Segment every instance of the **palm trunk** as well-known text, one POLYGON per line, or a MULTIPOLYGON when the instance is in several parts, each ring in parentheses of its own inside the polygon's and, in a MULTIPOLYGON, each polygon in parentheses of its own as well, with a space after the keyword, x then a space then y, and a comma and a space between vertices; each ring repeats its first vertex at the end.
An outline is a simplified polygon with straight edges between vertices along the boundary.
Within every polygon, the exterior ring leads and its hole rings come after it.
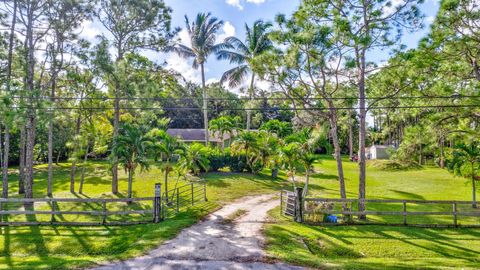
POLYGON ((472 206, 473 208, 477 208, 476 193, 476 186, 474 170, 474 164, 472 161, 471 165, 472 171, 472 206))
MULTIPOLYGON (((255 75, 253 72, 252 75, 249 90, 249 99, 250 103, 249 106, 251 106, 251 102, 253 101, 253 97, 254 85, 255 75)), ((250 131, 251 127, 251 116, 252 112, 249 107, 247 110, 247 125, 246 127, 247 131, 250 131)))
POLYGON ((201 63, 201 68, 202 84, 203 104, 203 116, 204 120, 205 138, 205 145, 208 146, 209 144, 209 140, 208 111, 208 98, 206 89, 205 74, 204 67, 204 63, 201 63))
POLYGON ((168 189, 168 174, 169 172, 167 168, 165 168, 164 180, 165 192, 165 196, 167 204, 169 202, 168 189))
POLYGON ((303 193, 303 197, 306 197, 308 193, 309 182, 310 174, 309 168, 307 168, 305 173, 306 179, 304 188, 303 193))
POLYGON ((132 198, 132 193, 133 177, 133 169, 129 169, 128 172, 128 198, 132 198))

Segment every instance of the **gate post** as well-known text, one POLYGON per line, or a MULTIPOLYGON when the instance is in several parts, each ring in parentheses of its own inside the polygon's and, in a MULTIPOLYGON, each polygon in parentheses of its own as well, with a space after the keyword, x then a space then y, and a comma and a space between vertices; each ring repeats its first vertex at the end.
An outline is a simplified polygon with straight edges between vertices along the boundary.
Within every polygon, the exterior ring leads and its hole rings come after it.
POLYGON ((163 220, 162 213, 161 191, 161 183, 156 183, 155 185, 155 189, 154 208, 154 223, 158 223, 159 221, 163 220))
POLYGON ((302 194, 303 196, 303 188, 299 187, 296 187, 295 190, 295 196, 296 194, 295 201, 295 212, 294 219, 296 222, 303 223, 304 220, 303 215, 304 210, 303 199, 302 194))

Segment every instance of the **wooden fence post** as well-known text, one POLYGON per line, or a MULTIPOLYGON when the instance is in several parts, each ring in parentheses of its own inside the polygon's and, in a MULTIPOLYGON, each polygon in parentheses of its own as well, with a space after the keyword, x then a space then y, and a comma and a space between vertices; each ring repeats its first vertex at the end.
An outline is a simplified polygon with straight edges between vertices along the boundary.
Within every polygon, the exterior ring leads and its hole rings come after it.
POLYGON ((54 212, 56 211, 55 202, 52 200, 50 200, 51 205, 51 209, 52 213, 51 212, 51 217, 50 224, 51 222, 52 226, 55 221, 55 214, 54 212))
POLYGON ((283 191, 280 191, 280 213, 282 217, 283 214, 283 191))
POLYGON ((303 189, 304 188, 299 187, 295 188, 295 193, 296 197, 295 204, 295 216, 294 214, 295 220, 296 222, 303 223, 304 219, 303 214, 303 207, 304 209, 302 194, 303 196, 303 189))
POLYGON ((458 227, 457 220, 457 203, 453 203, 453 217, 454 227, 456 228, 458 227))
POLYGON ((155 190, 154 209, 154 222, 157 223, 162 220, 162 211, 161 192, 161 183, 156 183, 155 186, 155 190))
POLYGON ((406 225, 407 225, 407 205, 406 201, 403 201, 403 224, 406 225))
POLYGON ((106 200, 103 200, 102 205, 102 209, 103 213, 102 218, 102 224, 104 225, 106 224, 107 214, 107 209, 106 204, 107 204, 106 200))

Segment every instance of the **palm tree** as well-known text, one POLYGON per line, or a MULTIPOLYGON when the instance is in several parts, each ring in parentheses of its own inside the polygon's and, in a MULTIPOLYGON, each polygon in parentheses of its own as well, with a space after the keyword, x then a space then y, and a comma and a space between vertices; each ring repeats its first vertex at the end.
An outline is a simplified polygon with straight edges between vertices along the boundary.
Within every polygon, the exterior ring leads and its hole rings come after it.
POLYGON ((115 140, 112 151, 112 157, 115 157, 128 174, 128 198, 132 198, 132 192, 133 176, 137 167, 140 166, 141 170, 148 169, 148 164, 147 151, 149 140, 147 139, 139 128, 126 124, 120 130, 119 136, 115 138, 115 140))
POLYGON ((211 132, 220 136, 222 143, 222 151, 224 151, 225 145, 224 138, 224 134, 229 133, 231 136, 233 132, 235 127, 234 124, 232 117, 222 116, 221 117, 211 120, 209 124, 209 128, 211 132))
POLYGON ((182 44, 177 44, 173 46, 167 47, 167 51, 172 51, 176 53, 181 57, 186 58, 194 58, 193 63, 193 68, 198 69, 200 67, 202 79, 203 105, 205 133, 205 141, 207 146, 209 144, 208 119, 207 105, 208 99, 206 91, 205 68, 205 64, 209 56, 227 47, 228 45, 224 43, 215 44, 217 31, 223 26, 223 22, 214 17, 211 17, 211 13, 198 13, 194 22, 191 22, 186 15, 185 18, 186 29, 188 32, 190 38, 191 48, 182 44))
POLYGON ((277 159, 278 149, 281 143, 280 139, 276 136, 265 131, 260 131, 258 134, 258 151, 257 149, 258 158, 261 162, 264 168, 271 166, 272 170, 272 178, 275 178, 278 173, 278 164, 277 159))
POLYGON ((316 156, 310 152, 301 151, 298 157, 300 162, 303 166, 305 171, 305 175, 306 179, 303 192, 303 197, 305 197, 308 193, 310 174, 313 169, 313 164, 318 160, 317 156, 316 156))
POLYGON ((258 147, 257 134, 253 133, 255 132, 247 131, 243 132, 236 138, 231 147, 231 150, 233 154, 239 155, 243 153, 245 154, 246 158, 247 165, 253 173, 253 164, 257 157, 255 152, 258 147))
MULTIPOLYGON (((240 85, 246 78, 251 73, 250 84, 248 91, 249 99, 252 100, 254 96, 254 90, 255 74, 252 67, 252 60, 259 55, 273 48, 273 44, 268 35, 272 24, 259 20, 254 23, 252 28, 245 24, 246 36, 245 43, 235 37, 229 37, 225 39, 225 43, 229 45, 227 49, 219 51, 217 54, 217 58, 227 60, 232 64, 236 64, 237 66, 225 72, 221 78, 221 82, 228 82, 230 87, 234 88, 240 85)), ((247 131, 249 131, 251 126, 251 111, 247 109, 247 131)))
POLYGON ((150 139, 152 141, 151 146, 151 150, 153 158, 157 161, 162 160, 161 167, 164 172, 164 178, 165 194, 167 203, 169 199, 168 194, 168 178, 169 174, 173 171, 175 163, 174 156, 181 153, 184 149, 181 143, 175 138, 171 136, 163 130, 156 129, 152 129, 147 135, 150 139))
POLYGON ((299 155, 301 151, 301 144, 297 142, 292 142, 287 144, 280 149, 280 156, 283 162, 284 166, 287 170, 288 172, 288 176, 291 177, 294 187, 295 189, 296 185, 295 175, 297 164, 298 166, 299 159, 299 155))
POLYGON ((480 143, 477 141, 473 141, 468 144, 462 143, 457 145, 453 153, 453 158, 449 164, 449 168, 456 174, 464 176, 470 176, 472 183, 472 207, 477 209, 476 192, 476 179, 480 162, 480 143))
POLYGON ((179 167, 185 170, 190 171, 196 176, 200 175, 201 171, 208 171, 210 165, 207 157, 208 155, 208 149, 202 145, 197 143, 189 145, 183 153, 180 159, 179 163, 179 167))

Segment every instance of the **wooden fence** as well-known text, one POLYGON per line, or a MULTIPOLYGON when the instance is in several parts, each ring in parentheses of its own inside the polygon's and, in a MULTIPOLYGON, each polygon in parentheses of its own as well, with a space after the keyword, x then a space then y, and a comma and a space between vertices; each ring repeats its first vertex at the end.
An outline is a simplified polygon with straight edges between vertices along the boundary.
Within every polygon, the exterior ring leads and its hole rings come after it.
POLYGON ((425 200, 369 199, 360 200, 356 199, 310 198, 311 197, 302 198, 301 188, 297 188, 296 192, 286 191, 281 191, 281 213, 292 217, 299 222, 313 223, 334 225, 335 224, 368 224, 413 226, 426 227, 480 227, 480 209, 472 208, 472 201, 425 200), (338 223, 330 223, 324 218, 329 215, 338 215, 338 223), (358 211, 358 204, 362 201, 365 203, 366 211, 358 211), (357 218, 359 216, 368 216, 367 220, 361 220, 357 218))
POLYGON ((90 226, 109 225, 130 225, 151 223, 155 223, 171 217, 183 210, 202 201, 206 201, 206 186, 204 182, 194 182, 175 188, 175 200, 168 200, 164 193, 161 192, 161 185, 156 183, 156 188, 155 197, 135 198, 35 198, 31 199, 19 198, 14 198, 0 199, 0 226, 19 226, 52 225, 90 226), (189 201, 188 205, 184 202, 189 201))

